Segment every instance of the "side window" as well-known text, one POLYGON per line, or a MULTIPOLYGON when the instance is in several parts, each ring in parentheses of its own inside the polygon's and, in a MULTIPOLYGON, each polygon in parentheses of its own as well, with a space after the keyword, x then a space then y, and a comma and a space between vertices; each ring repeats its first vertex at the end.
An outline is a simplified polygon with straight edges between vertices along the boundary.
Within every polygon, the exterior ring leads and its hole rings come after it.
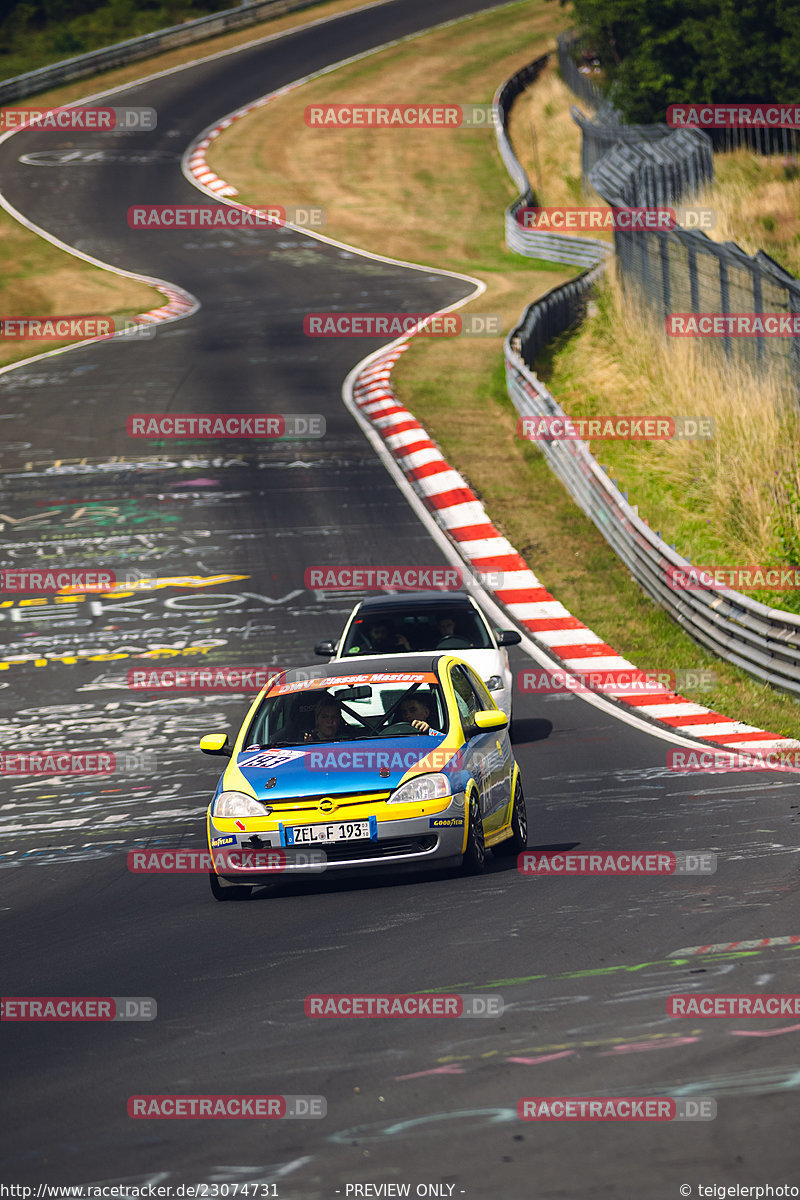
POLYGON ((469 676, 473 690, 477 698, 478 706, 479 710, 483 711, 487 710, 492 711, 495 705, 483 683, 474 672, 470 671, 469 676))
POLYGON ((482 706, 478 701, 468 675, 464 668, 456 664, 451 669, 451 677, 455 692, 459 713, 463 723, 468 724, 474 716, 475 712, 480 710, 482 706))

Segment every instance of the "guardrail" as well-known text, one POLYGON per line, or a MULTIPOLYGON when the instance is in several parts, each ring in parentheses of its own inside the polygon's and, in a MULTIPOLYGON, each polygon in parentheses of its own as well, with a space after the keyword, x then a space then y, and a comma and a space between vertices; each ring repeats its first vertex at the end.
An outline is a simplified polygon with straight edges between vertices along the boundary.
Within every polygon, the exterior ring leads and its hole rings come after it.
MULTIPOLYGON (((767 684, 800 698, 800 615, 777 610, 725 587, 683 591, 675 587, 673 571, 689 571, 692 565, 652 529, 598 463, 583 440, 538 440, 549 466, 585 514, 590 518, 644 591, 699 644, 767 684)), ((592 286, 603 269, 601 263, 529 305, 504 345, 508 392, 520 417, 566 416, 532 368, 540 347, 583 318, 592 286)), ((496 127, 500 151, 513 179, 524 193, 516 205, 533 200, 530 185, 511 148, 505 131, 509 96, 518 94, 506 82, 495 97, 496 127)), ((711 241, 701 234, 679 231, 689 254, 698 243, 711 241)), ((747 260, 748 277, 753 277, 752 262, 736 247, 736 253, 747 260)), ((647 236, 639 233, 628 235, 629 239, 647 236)))
MULTIPOLYGON (((699 228, 668 230, 615 230, 614 243, 620 275, 624 285, 632 285, 657 318, 665 319, 675 310, 696 313, 775 313, 790 316, 800 313, 800 283, 762 250, 751 257, 733 242, 715 242, 699 228)), ((591 119, 573 107, 570 113, 582 132, 582 166, 584 183, 612 207, 663 207, 695 195, 703 185, 714 180, 713 145, 707 132, 699 130, 671 130, 666 126, 626 126, 613 107, 605 100, 591 119)), ((754 337, 720 339, 721 350, 729 361, 737 361, 756 370, 769 369, 800 394, 800 342, 797 338, 754 337)), ((575 41, 559 40, 559 59, 575 41)))
MULTIPOLYGON (((653 531, 601 467, 582 440, 538 441, 550 467, 586 515, 592 520, 644 591, 676 620, 695 641, 764 682, 800 698, 800 615, 776 610, 729 589, 678 590, 670 581, 673 571, 688 571, 692 565, 653 531)), ((562 409, 514 348, 514 341, 536 307, 552 302, 553 292, 527 309, 522 321, 505 342, 507 390, 520 416, 565 416, 562 409)))
POLYGON ((242 5, 83 54, 0 82, 0 103, 35 94, 62 83, 86 77, 100 71, 142 59, 163 51, 200 41, 216 34, 255 24, 272 16, 304 9, 318 4, 321 0, 256 0, 256 2, 242 5))
POLYGON ((592 266, 604 260, 613 251, 610 244, 596 239, 575 237, 526 227, 517 219, 520 209, 536 207, 536 198, 526 173, 513 151, 507 133, 508 112, 515 99, 537 78, 550 58, 550 54, 545 54, 513 75, 498 88, 493 99, 494 123, 499 153, 521 194, 505 211, 505 238, 508 248, 524 256, 573 265, 592 266))

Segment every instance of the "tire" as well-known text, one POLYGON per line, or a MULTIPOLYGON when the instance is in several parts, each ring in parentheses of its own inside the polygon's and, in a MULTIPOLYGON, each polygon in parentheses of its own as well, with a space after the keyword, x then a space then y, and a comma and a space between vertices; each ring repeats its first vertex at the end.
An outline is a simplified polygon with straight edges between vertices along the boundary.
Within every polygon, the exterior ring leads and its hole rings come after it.
POLYGON ((468 875, 479 874, 484 871, 486 860, 486 852, 484 840, 484 832, 477 799, 474 795, 469 803, 469 811, 467 841, 466 849, 462 859, 462 872, 468 875))
POLYGON ((511 823, 512 835, 492 848, 493 854, 503 857, 515 855, 524 850, 527 846, 528 829, 526 805, 520 780, 518 775, 515 789, 511 823))
POLYGON ((209 872, 209 880, 212 894, 216 901, 243 901, 249 899, 252 892, 252 886, 242 885, 223 885, 215 872, 209 872))

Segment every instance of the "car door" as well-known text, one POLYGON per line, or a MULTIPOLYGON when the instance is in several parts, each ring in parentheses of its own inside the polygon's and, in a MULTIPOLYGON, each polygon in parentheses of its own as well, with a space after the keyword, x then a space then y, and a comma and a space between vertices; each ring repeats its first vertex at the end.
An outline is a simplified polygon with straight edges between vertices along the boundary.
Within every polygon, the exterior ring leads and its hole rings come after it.
POLYGON ((464 749, 465 767, 474 778, 480 793, 480 809, 485 831, 489 833, 495 828, 499 828, 499 823, 492 820, 497 798, 496 793, 497 751, 495 743, 497 739, 496 731, 477 731, 473 725, 475 713, 489 707, 474 686, 475 675, 465 665, 451 664, 450 675, 466 740, 464 749))
MULTIPOLYGON (((508 728, 480 733, 483 760, 482 766, 486 776, 488 796, 487 813, 484 819, 486 833, 492 833, 503 827, 510 818, 510 806, 512 797, 513 755, 508 728)), ((493 710, 495 706, 482 680, 472 668, 466 667, 464 671, 469 680, 480 711, 493 710)))

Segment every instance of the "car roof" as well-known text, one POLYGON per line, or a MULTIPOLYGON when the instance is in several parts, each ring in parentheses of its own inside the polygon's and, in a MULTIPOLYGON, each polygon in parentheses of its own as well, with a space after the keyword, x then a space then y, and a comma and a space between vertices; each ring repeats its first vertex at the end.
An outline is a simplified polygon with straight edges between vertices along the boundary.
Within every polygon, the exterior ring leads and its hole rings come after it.
POLYGON ((358 614, 368 614, 389 613, 397 609, 432 608, 439 607, 473 609, 472 601, 466 592, 456 591, 454 592, 416 592, 368 597, 361 601, 358 607, 358 614))
POLYGON ((309 666, 298 666, 285 673, 290 674, 296 671, 307 672, 310 678, 320 678, 368 674, 380 674, 384 673, 399 674, 430 672, 438 673, 438 661, 452 656, 452 652, 440 651, 398 656, 396 654, 350 657, 325 664, 316 663, 309 666))

